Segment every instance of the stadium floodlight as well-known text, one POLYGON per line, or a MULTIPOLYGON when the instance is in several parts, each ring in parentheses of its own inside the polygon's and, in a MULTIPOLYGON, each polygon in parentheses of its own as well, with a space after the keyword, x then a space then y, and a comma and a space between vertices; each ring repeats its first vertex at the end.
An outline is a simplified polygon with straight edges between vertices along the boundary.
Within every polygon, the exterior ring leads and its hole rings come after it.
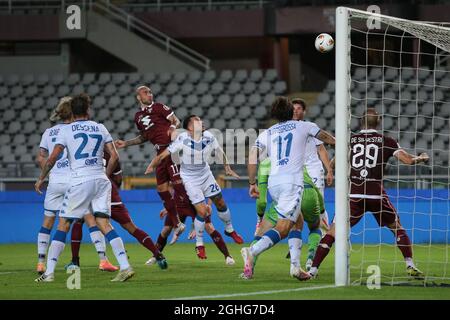
POLYGON ((367 276, 366 271, 371 264, 381 266, 381 282, 393 285, 407 280, 402 254, 397 249, 391 233, 385 228, 379 228, 370 213, 366 214, 354 229, 349 229, 350 213, 349 198, 351 162, 349 158, 350 136, 357 131, 360 118, 369 107, 376 108, 382 119, 379 132, 397 140, 402 148, 413 154, 427 152, 430 156, 429 164, 406 166, 396 161, 388 162, 383 178, 386 189, 413 244, 414 260, 425 274, 424 284, 450 281, 449 241, 450 235, 449 167, 450 63, 450 29, 446 23, 413 21, 339 6, 336 10, 336 93, 336 152, 335 199, 336 209, 335 286, 344 286, 353 283, 363 283, 367 276), (362 244, 350 246, 351 239, 362 244))

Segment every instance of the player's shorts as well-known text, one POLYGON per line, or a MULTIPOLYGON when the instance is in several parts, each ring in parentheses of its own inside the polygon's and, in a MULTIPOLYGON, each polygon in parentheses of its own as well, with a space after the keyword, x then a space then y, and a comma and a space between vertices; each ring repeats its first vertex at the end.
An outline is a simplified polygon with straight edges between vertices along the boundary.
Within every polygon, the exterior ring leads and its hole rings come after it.
MULTIPOLYGON (((193 221, 194 220, 196 216, 196 211, 194 207, 189 203, 189 206, 185 207, 177 207, 177 212, 179 216, 180 221, 184 223, 188 217, 191 217, 193 221)), ((169 226, 173 227, 173 225, 172 221, 167 214, 164 221, 164 226, 169 226)))
POLYGON ((324 174, 324 170, 322 169, 312 169, 308 168, 308 173, 310 176, 315 185, 320 191, 322 194, 323 196, 325 187, 324 174))
POLYGON ((86 213, 91 212, 95 215, 99 214, 111 216, 111 182, 105 178, 98 178, 86 181, 70 186, 65 195, 60 213, 60 217, 68 219, 81 219, 86 213))
POLYGON ((400 219, 395 208, 391 202, 388 196, 384 193, 382 199, 351 198, 350 199, 350 209, 351 213, 350 220, 350 225, 353 226, 357 224, 365 213, 365 212, 370 211, 374 216, 380 226, 386 226, 394 223, 400 219))
POLYGON ((156 169, 156 180, 158 185, 160 185, 171 181, 172 182, 176 182, 176 181, 181 179, 180 174, 180 166, 173 163, 173 162, 170 156, 163 159, 156 169))
POLYGON ((63 204, 64 196, 68 189, 69 189, 70 185, 69 183, 50 183, 47 188, 44 203, 44 215, 48 217, 55 217, 57 213, 59 213, 63 204))
POLYGON ((111 218, 115 221, 122 225, 127 223, 132 222, 130 215, 127 208, 126 207, 123 203, 121 198, 120 195, 118 186, 113 182, 111 184, 111 218))
POLYGON ((273 186, 269 186, 269 191, 272 198, 276 203, 275 206, 275 210, 277 211, 279 219, 287 219, 295 223, 299 216, 301 207, 303 188, 303 186, 292 184, 281 184, 273 186))
POLYGON ((201 177, 197 179, 186 178, 183 179, 183 183, 185 187, 186 192, 192 204, 197 204, 205 201, 205 198, 209 198, 217 195, 222 192, 220 188, 211 172, 207 175, 201 177))

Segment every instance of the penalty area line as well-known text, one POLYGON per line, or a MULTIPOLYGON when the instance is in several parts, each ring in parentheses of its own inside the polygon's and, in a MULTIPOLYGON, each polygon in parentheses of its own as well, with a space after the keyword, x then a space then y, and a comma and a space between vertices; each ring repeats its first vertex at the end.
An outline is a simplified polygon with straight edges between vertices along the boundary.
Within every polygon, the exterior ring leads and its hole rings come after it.
POLYGON ((229 298, 247 296, 273 294, 291 292, 308 291, 324 289, 335 288, 337 287, 334 285, 322 285, 324 286, 305 287, 289 289, 273 290, 262 291, 250 292, 237 293, 227 294, 212 295, 206 296, 196 296, 184 297, 170 298, 166 300, 189 300, 208 299, 229 298))

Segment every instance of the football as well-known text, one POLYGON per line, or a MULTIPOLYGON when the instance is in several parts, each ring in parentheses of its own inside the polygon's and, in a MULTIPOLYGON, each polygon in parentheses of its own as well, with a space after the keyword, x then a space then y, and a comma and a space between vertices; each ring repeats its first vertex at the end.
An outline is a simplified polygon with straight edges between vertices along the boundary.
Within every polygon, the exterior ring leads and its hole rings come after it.
POLYGON ((330 35, 326 33, 321 33, 316 37, 315 42, 315 47, 319 52, 324 53, 331 51, 334 47, 334 40, 331 35, 330 35))

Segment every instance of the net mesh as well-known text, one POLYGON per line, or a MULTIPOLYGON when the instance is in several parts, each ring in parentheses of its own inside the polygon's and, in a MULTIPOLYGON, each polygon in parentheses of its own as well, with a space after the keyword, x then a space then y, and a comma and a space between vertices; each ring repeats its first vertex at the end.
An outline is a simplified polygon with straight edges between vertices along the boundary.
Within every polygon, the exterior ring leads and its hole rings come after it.
POLYGON ((423 285, 450 283, 449 243, 450 237, 449 165, 450 69, 450 28, 443 24, 417 22, 358 11, 351 11, 349 22, 350 42, 349 50, 350 64, 350 109, 349 129, 353 135, 358 132, 361 117, 368 107, 374 107, 383 118, 379 132, 397 140, 402 148, 414 156, 427 151, 431 160, 426 164, 406 165, 393 158, 389 159, 383 178, 384 186, 413 245, 413 262, 425 275, 425 279, 413 280, 407 273, 404 258, 397 246, 392 232, 387 228, 380 228, 370 213, 366 213, 361 220, 351 231, 351 249, 350 272, 352 284, 364 283, 368 276, 367 269, 370 265, 380 266, 382 282, 390 284, 415 283, 423 285), (367 21, 376 18, 380 28, 369 29, 367 21))

